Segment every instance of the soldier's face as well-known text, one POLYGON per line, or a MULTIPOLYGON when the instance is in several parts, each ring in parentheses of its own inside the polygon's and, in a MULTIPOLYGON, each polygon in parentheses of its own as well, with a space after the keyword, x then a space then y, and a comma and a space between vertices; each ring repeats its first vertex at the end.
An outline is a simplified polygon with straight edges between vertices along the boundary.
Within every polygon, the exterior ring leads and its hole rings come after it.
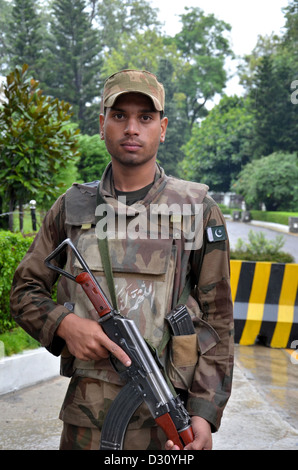
POLYGON ((141 165, 152 159, 156 158, 157 153, 160 142, 164 141, 167 125, 167 118, 160 119, 160 112, 156 111, 150 98, 140 93, 127 93, 120 96, 115 102, 112 108, 107 108, 105 116, 100 115, 101 134, 101 138, 104 139, 108 151, 113 159, 122 164, 128 166, 141 165))

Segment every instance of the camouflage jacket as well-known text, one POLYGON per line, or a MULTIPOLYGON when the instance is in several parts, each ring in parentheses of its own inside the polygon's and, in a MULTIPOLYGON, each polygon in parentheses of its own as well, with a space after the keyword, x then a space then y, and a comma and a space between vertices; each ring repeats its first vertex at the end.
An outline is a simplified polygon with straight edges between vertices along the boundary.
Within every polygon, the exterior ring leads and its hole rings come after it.
MULTIPOLYGON (((202 416, 212 424, 213 430, 218 429, 223 411, 231 392, 233 361, 233 317, 229 278, 229 248, 228 239, 213 239, 217 229, 225 231, 225 222, 217 205, 207 194, 208 188, 204 185, 184 181, 166 176, 159 167, 154 184, 142 202, 129 206, 116 199, 113 185, 111 165, 108 165, 99 186, 106 208, 97 204, 96 193, 97 182, 82 185, 75 184, 57 200, 46 216, 42 226, 27 254, 16 270, 11 293, 11 312, 16 321, 53 354, 61 356, 61 375, 86 377, 120 385, 122 384, 108 360, 94 361, 80 361, 70 355, 65 345, 55 332, 59 324, 70 311, 63 305, 66 301, 75 303, 75 314, 97 320, 97 313, 79 285, 65 277, 61 277, 58 284, 56 304, 51 297, 52 288, 57 280, 57 274, 45 266, 44 259, 66 238, 71 238, 109 298, 109 293, 98 248, 98 239, 101 226, 109 220, 108 229, 109 245, 119 312, 134 320, 143 336, 158 348, 166 327, 165 315, 176 305, 186 283, 186 279, 190 279, 191 293, 185 302, 196 329, 194 342, 187 341, 172 351, 165 350, 161 353, 169 365, 169 374, 176 387, 188 388, 188 398, 187 407, 190 414, 202 416), (103 208, 113 215, 108 219, 103 219, 96 224, 95 213, 103 213, 103 208), (196 240, 190 239, 194 233, 196 240)), ((80 265, 64 252, 59 259, 59 264, 74 275, 80 273, 80 265)))

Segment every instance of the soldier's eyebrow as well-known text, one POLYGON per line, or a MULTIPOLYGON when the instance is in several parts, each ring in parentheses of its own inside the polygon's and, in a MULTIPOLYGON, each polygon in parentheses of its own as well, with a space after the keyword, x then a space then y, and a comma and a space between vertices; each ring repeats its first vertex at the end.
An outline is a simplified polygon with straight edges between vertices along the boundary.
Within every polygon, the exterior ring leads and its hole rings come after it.
MULTIPOLYGON (((153 114, 159 113, 160 115, 160 119, 163 119, 164 115, 164 112, 162 111, 157 111, 153 106, 151 107, 153 108, 140 110, 140 113, 143 114, 149 114, 149 113, 153 114)), ((107 109, 110 109, 110 111, 122 113, 125 113, 126 111, 116 106, 112 106, 109 108, 104 107, 104 115, 106 115, 107 109)))
MULTIPOLYGON (((157 113, 160 111, 155 111, 157 110, 153 107, 149 109, 145 108, 138 111, 138 112, 142 114, 151 113, 157 113)), ((126 110, 116 106, 112 106, 110 109, 113 111, 124 113, 128 111, 126 110)))

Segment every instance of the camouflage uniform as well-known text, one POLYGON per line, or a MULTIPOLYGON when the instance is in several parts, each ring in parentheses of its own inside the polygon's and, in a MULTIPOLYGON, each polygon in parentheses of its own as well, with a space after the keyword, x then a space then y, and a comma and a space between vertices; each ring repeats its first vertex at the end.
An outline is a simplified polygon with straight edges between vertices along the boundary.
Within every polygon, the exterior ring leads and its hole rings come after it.
MULTIPOLYGON (((109 218, 116 223, 108 227, 109 244, 118 308, 122 314, 134 320, 141 333, 154 347, 159 348, 166 328, 165 316, 175 307, 188 279, 192 285, 186 303, 197 333, 186 337, 173 337, 160 355, 175 386, 188 392, 187 407, 190 414, 201 416, 211 423, 212 431, 219 429, 222 413, 231 392, 233 361, 233 324, 232 305, 229 281, 229 245, 227 239, 214 242, 207 240, 206 231, 207 227, 224 227, 225 223, 219 208, 207 194, 207 186, 166 176, 161 168, 157 166, 154 184, 142 201, 131 206, 117 200, 113 183, 111 163, 106 169, 98 188, 107 208, 116 218, 109 218), (185 228, 181 223, 181 215, 192 226, 201 207, 202 244, 190 249, 185 228), (183 214, 186 206, 190 211, 188 218, 183 214)), ((75 184, 57 200, 48 213, 41 228, 27 254, 16 271, 11 292, 11 311, 16 321, 53 354, 61 356, 61 374, 72 378, 59 416, 65 423, 61 449, 98 449, 100 432, 107 410, 123 384, 107 359, 96 361, 82 361, 72 357, 64 343, 55 333, 60 323, 70 313, 63 303, 74 302, 77 316, 97 320, 97 314, 80 285, 65 277, 58 281, 57 304, 51 298, 52 289, 57 279, 56 273, 45 266, 44 259, 66 238, 70 238, 82 255, 109 298, 109 292, 98 247, 99 230, 104 220, 96 222, 95 212, 100 213, 101 206, 97 206, 97 182, 87 184, 75 184)), ((155 449, 164 448, 165 437, 152 418, 146 406, 142 404, 133 416, 128 427, 124 444, 124 449, 155 449)), ((144 84, 157 109, 163 109, 164 99, 163 89, 149 73, 125 71, 125 85, 118 83, 119 75, 112 76, 104 104, 110 107, 118 93, 131 90, 144 93, 144 84)), ((70 252, 64 251, 56 261, 76 277, 81 268, 70 252)))
MULTIPOLYGON (((190 275, 193 290, 186 303, 197 330, 197 343, 189 346, 189 337, 181 348, 191 347, 193 351, 187 351, 185 364, 180 356, 176 364, 182 372, 191 370, 192 382, 189 387, 187 406, 190 414, 202 416, 211 423, 213 431, 218 429, 223 410, 229 397, 231 388, 233 357, 233 330, 232 307, 229 283, 228 240, 211 243, 207 241, 205 230, 208 226, 224 225, 224 221, 218 206, 207 194, 207 186, 187 182, 166 176, 158 167, 155 183, 142 203, 148 213, 151 204, 199 204, 203 203, 203 216, 204 234, 202 247, 195 251, 184 250, 183 234, 176 239, 172 223, 168 239, 139 238, 135 240, 121 238, 109 240, 109 244, 119 308, 122 314, 134 319, 143 336, 158 348, 163 335, 165 324, 164 317, 176 304, 185 284, 186 276, 190 275)), ((100 429, 107 409, 122 384, 108 360, 81 362, 72 357, 55 333, 60 322, 69 312, 63 305, 65 301, 75 302, 75 313, 79 316, 96 319, 96 313, 80 286, 63 276, 58 283, 58 305, 51 300, 50 294, 57 275, 44 265, 44 260, 67 236, 74 242, 105 291, 109 295, 98 248, 95 230, 96 184, 84 185, 75 184, 64 195, 59 198, 48 213, 41 229, 27 254, 15 273, 11 297, 11 311, 16 321, 30 334, 37 339, 54 354, 61 354, 61 374, 72 378, 60 415, 61 419, 70 425, 80 426, 87 435, 100 429)), ((136 430, 144 428, 146 444, 141 448, 159 448, 161 439, 145 406, 141 406, 129 425, 133 443, 136 430)), ((111 167, 109 165, 100 184, 100 190, 107 203, 119 210, 114 192, 111 167)), ((75 275, 79 273, 80 268, 72 258, 63 254, 58 262, 75 275)), ((176 387, 185 388, 177 376, 172 374, 176 387)), ((128 224, 136 216, 131 214, 128 218, 128 224)), ((128 209, 128 213, 134 213, 133 206, 128 209)))

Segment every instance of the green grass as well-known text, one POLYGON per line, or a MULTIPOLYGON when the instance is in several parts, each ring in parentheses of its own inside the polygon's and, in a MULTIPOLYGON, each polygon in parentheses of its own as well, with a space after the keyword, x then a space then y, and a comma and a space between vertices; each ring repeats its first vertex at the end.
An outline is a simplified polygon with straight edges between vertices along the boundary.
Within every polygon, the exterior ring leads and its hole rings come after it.
POLYGON ((24 350, 35 349, 41 346, 40 344, 30 336, 20 327, 13 328, 13 330, 0 334, 0 340, 4 345, 4 356, 10 356, 14 354, 18 354, 24 350))
MULTIPOLYGON (((23 233, 27 234, 30 233, 35 233, 33 232, 32 223, 31 212, 29 207, 25 207, 27 208, 24 208, 23 223, 23 233)), ((19 212, 20 211, 16 210, 13 215, 13 231, 17 233, 20 229, 19 218, 19 212)), ((38 231, 41 225, 41 221, 44 214, 37 210, 36 213, 36 219, 37 231, 38 231)))

